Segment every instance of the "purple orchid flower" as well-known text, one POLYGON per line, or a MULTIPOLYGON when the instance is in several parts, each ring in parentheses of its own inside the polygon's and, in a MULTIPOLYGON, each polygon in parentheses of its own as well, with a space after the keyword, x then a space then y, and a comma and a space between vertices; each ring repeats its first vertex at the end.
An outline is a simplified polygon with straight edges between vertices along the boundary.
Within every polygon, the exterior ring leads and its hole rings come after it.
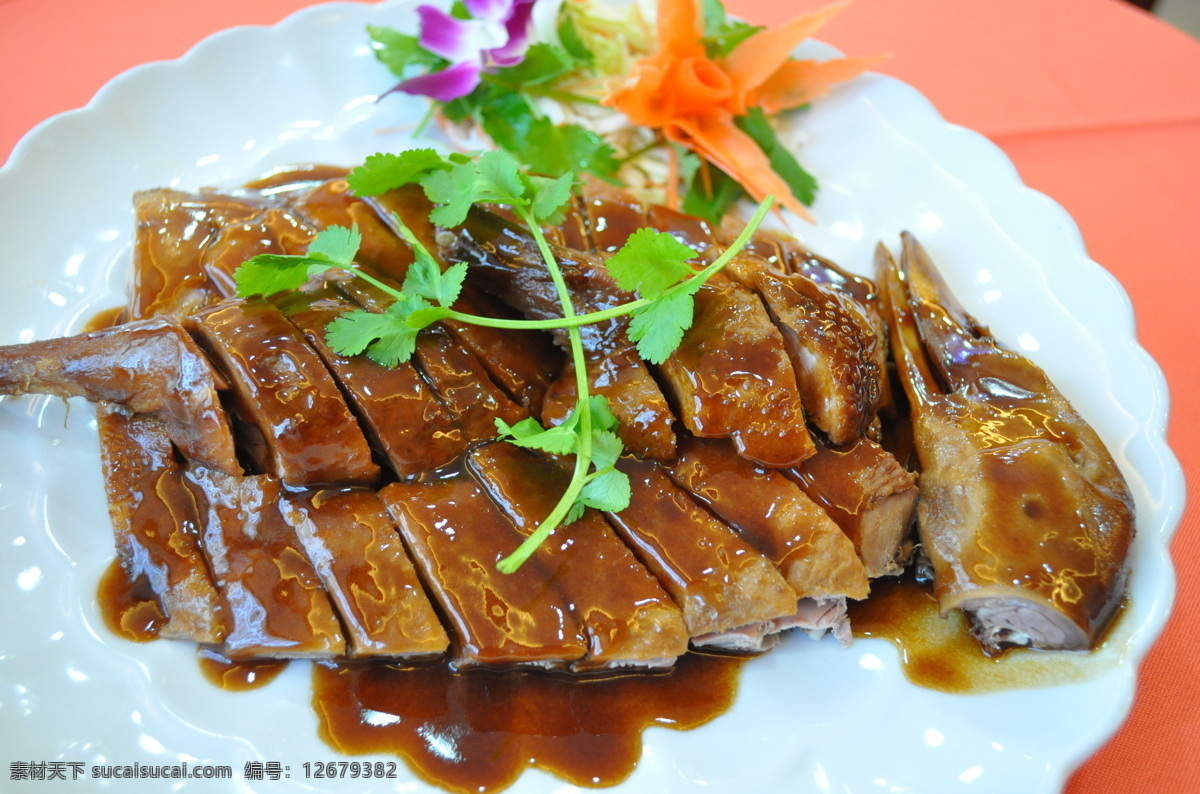
POLYGON ((406 93, 424 95, 444 103, 467 95, 481 83, 481 73, 490 68, 512 66, 523 60, 530 43, 534 0, 464 0, 464 5, 473 18, 466 20, 458 19, 432 6, 426 5, 419 6, 420 28, 419 44, 426 50, 451 62, 449 66, 439 71, 404 80, 395 89, 406 93))

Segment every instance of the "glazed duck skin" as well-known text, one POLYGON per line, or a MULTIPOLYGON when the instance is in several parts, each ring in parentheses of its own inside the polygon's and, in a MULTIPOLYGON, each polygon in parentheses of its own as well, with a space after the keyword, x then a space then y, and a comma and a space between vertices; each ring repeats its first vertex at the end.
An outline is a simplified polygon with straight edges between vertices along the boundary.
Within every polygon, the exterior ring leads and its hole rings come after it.
POLYGON ((351 658, 383 657, 408 659, 431 658, 446 652, 449 641, 405 551, 394 524, 378 497, 371 491, 358 489, 341 491, 331 490, 285 494, 280 504, 284 519, 293 529, 340 616, 351 658))
POLYGON ((1013 644, 1046 649, 1081 650, 1091 648, 1123 600, 1127 571, 1127 554, 1134 532, 1134 504, 1123 476, 1099 437, 1033 362, 1000 346, 957 302, 914 237, 905 233, 898 267, 882 247, 877 254, 884 274, 894 356, 911 406, 916 448, 922 467, 918 524, 935 573, 935 592, 942 610, 961 609, 971 616, 975 636, 989 652, 1013 644))
POLYGON ((68 398, 75 397, 118 404, 130 411, 158 416, 170 438, 189 459, 231 474, 240 473, 229 418, 221 404, 218 391, 227 384, 180 325, 167 318, 153 318, 71 337, 0 347, 0 395, 47 394, 68 398))
POLYGON ((524 537, 492 504, 475 480, 463 470, 452 469, 421 483, 392 483, 378 493, 395 521, 416 568, 444 618, 453 639, 451 662, 458 667, 490 666, 497 667, 527 666, 563 668, 586 655, 587 640, 565 597, 552 585, 553 573, 540 550, 512 574, 500 574, 495 565, 508 552, 519 546, 524 537))
POLYGON ((222 643, 226 633, 224 604, 210 573, 199 542, 200 518, 194 499, 184 484, 182 470, 175 458, 175 450, 160 421, 146 414, 127 416, 113 406, 101 405, 97 412, 105 488, 118 556, 131 584, 143 578, 167 621, 158 631, 159 638, 184 639, 207 645, 222 643))
MULTIPOLYGON (((688 648, 688 636, 682 613, 654 578, 637 560, 596 510, 587 510, 582 518, 555 531, 540 549, 554 566, 553 582, 571 604, 588 637, 588 655, 571 666, 575 671, 668 667, 688 648)), ((491 443, 474 450, 469 457, 469 468, 499 508, 505 512, 521 532, 528 535, 549 514, 566 488, 571 475, 548 458, 535 457, 507 443, 491 443)))
POLYGON ((250 442, 244 445, 260 469, 283 480, 288 486, 305 486, 373 483, 380 475, 363 434, 337 386, 316 353, 276 307, 263 300, 234 300, 222 302, 188 318, 188 328, 225 372, 234 391, 233 405, 250 442))

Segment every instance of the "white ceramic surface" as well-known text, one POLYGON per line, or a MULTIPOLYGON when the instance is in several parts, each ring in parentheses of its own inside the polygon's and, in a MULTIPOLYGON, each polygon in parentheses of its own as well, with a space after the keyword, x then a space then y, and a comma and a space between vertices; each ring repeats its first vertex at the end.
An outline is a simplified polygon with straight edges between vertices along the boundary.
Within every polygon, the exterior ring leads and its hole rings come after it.
MULTIPOLYGON (((858 80, 802 115, 793 136, 801 158, 821 179, 816 228, 800 230, 813 249, 864 273, 878 239, 895 248, 902 228, 918 233, 968 307, 1000 337, 1041 364, 1106 440, 1130 482, 1139 508, 1129 611, 1102 653, 1062 663, 1061 683, 964 697, 925 690, 907 683, 890 644, 859 640, 849 649, 796 636, 748 668, 735 709, 698 731, 647 731, 643 761, 619 792, 1056 791, 1076 765, 1115 731, 1131 703, 1136 667, 1165 623, 1175 585, 1166 546, 1183 507, 1183 477, 1163 438, 1168 398, 1160 371, 1135 341, 1131 307, 1119 286, 1087 256, 1073 222, 1055 203, 1023 187, 1007 159, 981 136, 946 124, 918 93, 895 80, 874 76, 858 80)), ((374 151, 403 149, 422 102, 402 95, 374 104, 391 79, 368 51, 365 24, 411 25, 411 4, 344 4, 311 7, 274 27, 233 29, 208 39, 179 61, 143 65, 111 82, 86 108, 50 119, 25 137, 0 175, 0 284, 4 284, 0 345, 70 334, 96 311, 121 303, 132 232, 131 193, 149 187, 231 186, 280 165, 312 161, 353 164, 374 151)), ((93 412, 88 405, 38 397, 0 400, 0 743, 2 790, 13 762, 62 760, 96 764, 216 763, 233 766, 235 782, 185 781, 170 791, 375 791, 363 781, 305 781, 300 763, 337 758, 317 737, 307 665, 297 664, 263 690, 238 694, 219 691, 200 677, 192 647, 181 643, 130 644, 107 633, 95 606, 96 583, 114 554, 100 478, 93 412), (290 779, 256 782, 240 780, 246 761, 278 761, 290 768, 290 779)), ((164 784, 78 780, 61 790, 164 791, 164 784)), ((511 792, 574 790, 543 773, 527 773, 511 792)), ((425 791, 401 766, 402 779, 377 790, 425 791)))

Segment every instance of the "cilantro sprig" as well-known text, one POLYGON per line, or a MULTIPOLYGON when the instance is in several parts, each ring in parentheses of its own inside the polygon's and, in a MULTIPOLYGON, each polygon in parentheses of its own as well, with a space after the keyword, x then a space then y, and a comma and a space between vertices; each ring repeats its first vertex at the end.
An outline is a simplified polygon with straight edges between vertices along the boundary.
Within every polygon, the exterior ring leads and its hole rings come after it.
POLYGON ((566 422, 546 429, 530 418, 512 425, 496 419, 498 436, 516 445, 574 459, 572 477, 562 497, 533 533, 496 567, 507 574, 516 570, 554 530, 578 519, 587 507, 618 513, 630 500, 630 481, 614 466, 623 452, 615 418, 603 397, 591 395, 580 330, 581 326, 629 315, 627 333, 643 359, 658 365, 672 354, 693 322, 695 293, 742 249, 773 207, 773 197, 765 199, 733 244, 702 270, 692 263, 698 252, 665 233, 642 228, 605 264, 619 288, 636 295, 634 300, 600 311, 578 314, 542 227, 559 223, 576 179, 570 170, 555 179, 528 173, 508 151, 492 150, 474 157, 440 154, 431 149, 416 149, 393 155, 373 155, 347 177, 351 190, 360 195, 377 195, 415 182, 434 205, 429 220, 442 227, 461 225, 474 204, 504 204, 529 228, 558 295, 563 317, 543 320, 520 320, 478 316, 452 309, 467 274, 467 263, 456 263, 444 269, 397 215, 392 223, 412 249, 415 257, 399 290, 359 269, 354 261, 362 237, 356 228, 329 227, 316 236, 304 255, 259 255, 247 261, 234 273, 239 296, 295 290, 334 267, 365 280, 396 299, 384 312, 352 310, 331 321, 325 333, 332 350, 344 355, 364 354, 385 365, 394 366, 412 356, 418 331, 443 319, 510 329, 566 329, 576 379, 577 401, 566 422))

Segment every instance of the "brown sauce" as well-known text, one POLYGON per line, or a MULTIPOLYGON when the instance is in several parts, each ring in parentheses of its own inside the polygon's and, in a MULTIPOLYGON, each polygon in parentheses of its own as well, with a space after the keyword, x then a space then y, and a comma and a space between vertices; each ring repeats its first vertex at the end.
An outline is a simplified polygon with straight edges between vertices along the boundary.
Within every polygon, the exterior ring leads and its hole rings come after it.
POLYGON ((618 784, 633 772, 642 754, 642 730, 655 725, 684 731, 706 723, 729 709, 734 701, 743 658, 690 653, 680 658, 672 672, 584 679, 541 672, 496 672, 477 670, 455 673, 444 663, 404 669, 382 664, 314 665, 314 704, 324 742, 343 754, 389 753, 402 757, 413 772, 424 780, 452 791, 497 791, 514 783, 528 766, 543 769, 574 785, 601 786, 618 784))
POLYGON ((102 576, 98 588, 98 602, 105 625, 113 634, 134 642, 146 642, 157 638, 159 630, 167 621, 147 587, 141 586, 139 582, 130 582, 119 560, 114 559, 102 576))
POLYGON ((117 306, 102 310, 90 317, 82 329, 81 333, 87 333, 112 327, 124 322, 125 310, 123 306, 117 306))
POLYGON ((917 582, 910 573, 903 576, 874 579, 870 599, 850 603, 849 614, 855 637, 887 639, 899 649, 904 674, 913 684, 940 691, 961 694, 1032 688, 1088 680, 1111 668, 1119 661, 1116 655, 1104 653, 1105 637, 1093 652, 1046 652, 1017 647, 1008 649, 994 657, 986 656, 970 634, 967 618, 957 610, 942 617, 930 588, 917 582))
POLYGON ((288 666, 288 660, 238 661, 232 661, 213 651, 202 648, 198 652, 198 660, 201 671, 208 681, 226 691, 245 691, 259 688, 271 682, 288 666))

